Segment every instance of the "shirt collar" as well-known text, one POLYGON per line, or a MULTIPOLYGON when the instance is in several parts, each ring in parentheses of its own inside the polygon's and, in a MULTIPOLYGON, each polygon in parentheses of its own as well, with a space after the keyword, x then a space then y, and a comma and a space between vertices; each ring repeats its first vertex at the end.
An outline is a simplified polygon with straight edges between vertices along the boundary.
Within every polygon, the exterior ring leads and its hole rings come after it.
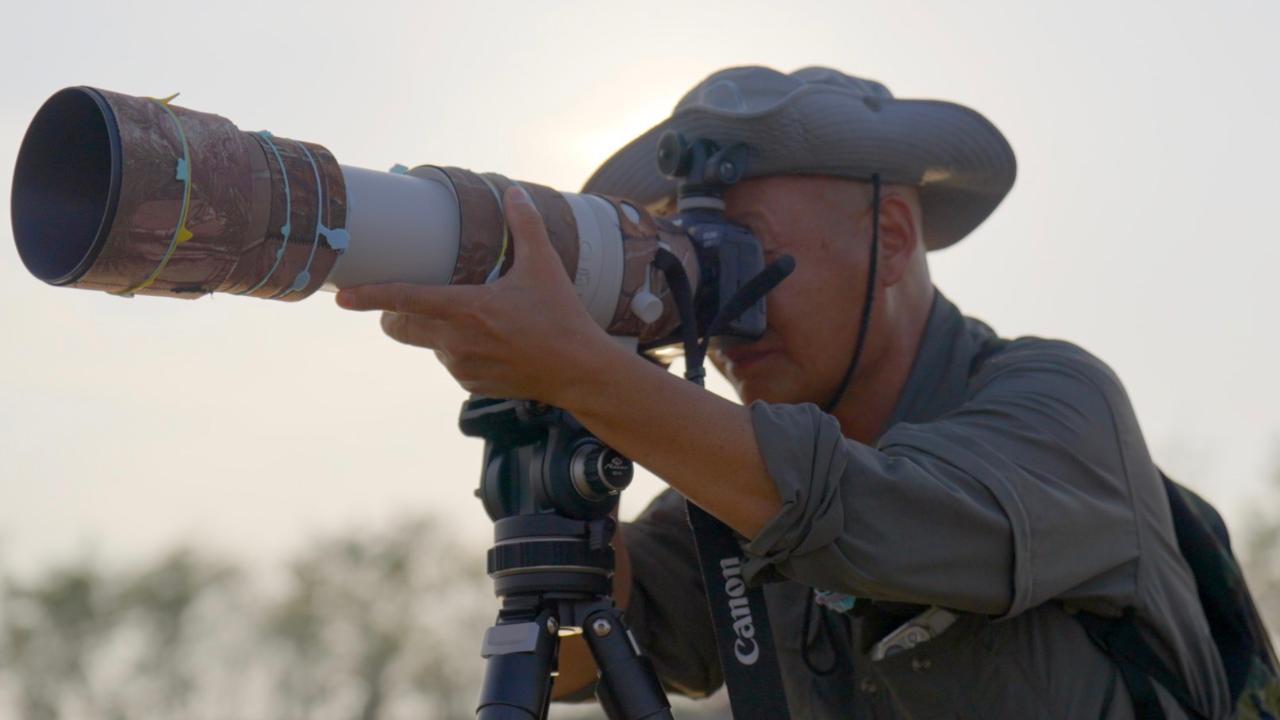
POLYGON ((971 363, 985 341, 994 336, 994 332, 982 322, 963 316, 955 305, 935 288, 932 306, 912 367, 887 428, 902 422, 917 423, 929 421, 961 405, 966 398, 971 363))

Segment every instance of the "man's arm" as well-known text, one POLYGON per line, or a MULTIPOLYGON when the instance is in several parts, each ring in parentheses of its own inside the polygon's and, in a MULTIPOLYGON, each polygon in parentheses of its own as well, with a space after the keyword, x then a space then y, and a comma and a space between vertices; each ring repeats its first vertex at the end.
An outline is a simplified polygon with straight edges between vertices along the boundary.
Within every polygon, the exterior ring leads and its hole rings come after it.
POLYGON ((958 410, 927 424, 896 426, 874 448, 842 437, 837 421, 811 405, 735 405, 620 350, 581 377, 560 402, 603 440, 651 470, 747 538, 748 572, 752 577, 778 575, 812 586, 877 599, 933 604, 984 614, 1015 613, 1052 597, 1089 597, 1123 605, 1134 591, 1132 568, 1140 551, 1131 493, 1159 492, 1159 488, 1132 488, 1120 445, 1141 442, 1122 387, 1106 367, 1077 347, 1040 341, 1007 351, 985 371, 973 398, 958 410))
POLYGON ((678 377, 611 342, 605 348, 587 347, 582 350, 596 360, 579 363, 584 370, 573 385, 567 387, 555 404, 567 410, 606 444, 650 470, 683 496, 695 503, 747 538, 752 538, 781 508, 781 500, 765 466, 754 435, 750 410, 678 377))
POLYGON ((1015 344, 987 363, 962 406, 928 423, 895 425, 872 447, 843 438, 834 419, 809 406, 754 404, 752 409, 757 437, 783 501, 783 510, 745 545, 750 577, 784 576, 810 586, 869 598, 933 605, 991 615, 1013 615, 1051 599, 1072 600, 1115 609, 1135 602, 1141 531, 1134 504, 1164 497, 1121 384, 1100 361, 1065 343, 1033 340, 1015 344))

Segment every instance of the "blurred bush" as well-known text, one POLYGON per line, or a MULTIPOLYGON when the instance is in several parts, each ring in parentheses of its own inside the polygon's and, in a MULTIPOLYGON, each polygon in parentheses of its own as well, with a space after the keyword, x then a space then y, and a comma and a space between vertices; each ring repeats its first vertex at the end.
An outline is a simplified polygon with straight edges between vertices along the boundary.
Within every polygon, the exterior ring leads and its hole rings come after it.
POLYGON ((0 600, 0 700, 11 709, 0 709, 0 716, 30 720, 166 718, 222 720, 360 718, 447 718, 472 716, 482 664, 478 654, 480 639, 496 608, 479 548, 460 548, 440 521, 419 518, 381 532, 353 533, 319 540, 290 561, 284 582, 271 593, 254 584, 235 565, 201 550, 185 547, 134 571, 112 571, 88 559, 72 562, 29 579, 5 578, 0 600))
MULTIPOLYGON (((461 546, 442 520, 425 516, 377 531, 345 533, 319 539, 299 552, 272 582, 255 582, 237 565, 204 549, 180 548, 141 568, 115 571, 87 558, 66 563, 29 578, 6 576, 0 589, 0 716, 34 720, 382 720, 472 717, 483 667, 478 650, 483 631, 492 622, 497 605, 483 571, 483 549, 461 546)), ((1274 636, 1280 624, 1280 462, 1266 490, 1233 533, 1251 585, 1274 636)), ((674 700, 679 718, 729 718, 724 694, 700 703, 674 700)), ((603 718, 598 706, 555 705, 551 717, 563 720, 603 718)))

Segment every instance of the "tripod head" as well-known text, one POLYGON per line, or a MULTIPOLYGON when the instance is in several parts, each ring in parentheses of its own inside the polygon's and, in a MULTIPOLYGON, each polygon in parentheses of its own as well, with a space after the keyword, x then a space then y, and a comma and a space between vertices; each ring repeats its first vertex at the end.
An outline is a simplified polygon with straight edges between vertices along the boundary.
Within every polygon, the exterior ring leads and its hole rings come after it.
POLYGON ((495 544, 488 554, 488 570, 502 604, 496 624, 487 631, 482 649, 487 665, 477 717, 487 720, 536 720, 546 716, 552 678, 556 667, 559 636, 590 627, 585 634, 602 675, 596 692, 610 717, 619 720, 670 719, 669 707, 649 660, 640 654, 611 598, 614 557, 611 541, 617 524, 612 516, 620 492, 632 481, 632 463, 599 441, 566 411, 534 402, 473 397, 464 404, 459 426, 466 435, 485 439, 485 462, 478 494, 495 525, 495 544))
POLYGON ((494 524, 496 545, 489 552, 489 571, 499 596, 549 592, 601 596, 609 596, 614 552, 609 544, 616 525, 610 515, 617 506, 619 493, 632 481, 633 463, 603 444, 564 410, 533 402, 475 397, 465 402, 459 424, 464 434, 486 440, 483 474, 477 493, 494 524))
POLYGON ((463 434, 492 441, 486 449, 486 473, 477 492, 490 518, 496 521, 515 515, 557 512, 571 518, 590 520, 606 516, 616 507, 619 493, 630 484, 633 474, 632 462, 601 443, 568 414, 556 408, 533 402, 474 397, 466 404, 460 423, 463 434), (526 488, 513 481, 526 476, 531 481, 526 488))

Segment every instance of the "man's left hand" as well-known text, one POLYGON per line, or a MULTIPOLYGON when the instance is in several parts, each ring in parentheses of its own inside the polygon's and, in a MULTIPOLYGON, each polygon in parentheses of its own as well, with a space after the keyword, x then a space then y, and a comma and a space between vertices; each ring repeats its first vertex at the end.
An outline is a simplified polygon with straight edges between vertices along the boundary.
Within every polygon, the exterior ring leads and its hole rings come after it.
POLYGON ((337 296, 339 306, 355 311, 381 310, 384 333, 403 343, 432 349, 454 378, 469 392, 491 397, 534 400, 561 407, 584 370, 619 349, 586 313, 552 244, 539 213, 522 189, 514 185, 505 193, 503 203, 514 246, 514 263, 506 275, 486 285, 432 286, 398 283, 359 286, 342 290, 337 296))

